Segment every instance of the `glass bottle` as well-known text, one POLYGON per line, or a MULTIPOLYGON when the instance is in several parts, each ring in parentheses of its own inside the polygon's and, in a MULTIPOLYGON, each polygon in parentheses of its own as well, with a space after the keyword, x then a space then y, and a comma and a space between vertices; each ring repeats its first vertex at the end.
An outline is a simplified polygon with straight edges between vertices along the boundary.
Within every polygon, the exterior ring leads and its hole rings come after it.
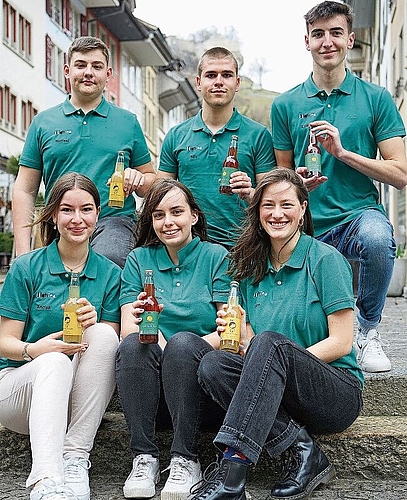
POLYGON ((80 296, 79 274, 73 273, 72 272, 68 295, 68 298, 65 303, 63 319, 63 341, 67 343, 82 343, 82 326, 77 317, 77 309, 82 306, 77 302, 80 296))
POLYGON ((139 343, 150 344, 158 343, 158 327, 159 305, 155 297, 155 289, 153 277, 153 270, 145 270, 144 292, 148 293, 143 305, 144 311, 140 316, 143 320, 139 324, 139 343))
POLYGON ((238 138, 237 134, 232 136, 227 156, 223 163, 219 191, 222 194, 228 195, 232 195, 232 189, 230 185, 230 177, 232 173, 239 169, 239 163, 237 158, 238 138))
POLYGON ((235 353, 239 352, 241 324, 241 313, 239 307, 239 299, 238 295, 239 283, 233 280, 230 284, 230 290, 229 294, 226 314, 224 318, 227 322, 225 326, 225 330, 221 333, 220 349, 230 352, 235 353))
POLYGON ((118 151, 117 159, 116 160, 115 169, 111 177, 109 189, 109 195, 108 206, 114 208, 123 208, 125 196, 124 195, 124 151, 118 151))
POLYGON ((309 132, 309 142, 306 150, 305 159, 305 166, 308 171, 307 177, 319 176, 318 177, 322 175, 321 170, 321 151, 315 134, 310 127, 309 132))

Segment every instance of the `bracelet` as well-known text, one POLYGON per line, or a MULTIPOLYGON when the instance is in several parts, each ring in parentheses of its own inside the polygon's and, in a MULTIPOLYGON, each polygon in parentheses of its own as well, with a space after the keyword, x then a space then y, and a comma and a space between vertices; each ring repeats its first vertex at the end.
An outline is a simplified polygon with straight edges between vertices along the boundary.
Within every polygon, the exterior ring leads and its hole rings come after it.
POLYGON ((22 356, 23 360, 28 361, 32 361, 34 359, 27 351, 28 345, 30 345, 29 343, 25 343, 22 353, 22 356))

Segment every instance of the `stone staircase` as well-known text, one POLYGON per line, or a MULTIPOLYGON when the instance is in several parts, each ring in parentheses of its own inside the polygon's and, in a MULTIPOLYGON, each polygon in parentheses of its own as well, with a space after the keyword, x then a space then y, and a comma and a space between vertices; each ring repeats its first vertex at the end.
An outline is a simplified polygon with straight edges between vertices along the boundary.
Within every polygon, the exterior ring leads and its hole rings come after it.
MULTIPOLYGON (((336 468, 337 477, 328 486, 314 492, 312 499, 352 499, 407 500, 407 300, 402 297, 388 297, 380 330, 382 338, 391 342, 387 352, 392 362, 392 372, 382 374, 366 374, 363 413, 347 431, 339 434, 316 437, 336 468)), ((91 456, 92 466, 90 474, 93 500, 114 500, 123 498, 122 485, 131 468, 132 458, 129 450, 127 431, 116 393, 109 406, 99 430, 91 456)), ((9 431, 0 426, 0 499, 10 499, 29 498, 24 488, 24 481, 30 467, 29 438, 9 431), (1 493, 8 486, 6 497, 1 493)), ((278 460, 272 461, 265 452, 256 467, 251 468, 247 488, 253 500, 266 498, 269 486, 278 475, 280 464, 278 460)), ((203 468, 215 459, 215 449, 212 443, 215 432, 205 432, 201 437, 201 461, 203 468)), ((169 463, 169 451, 172 435, 170 430, 157 432, 163 470, 169 463)), ((167 474, 163 474, 160 487, 164 484, 167 474)))

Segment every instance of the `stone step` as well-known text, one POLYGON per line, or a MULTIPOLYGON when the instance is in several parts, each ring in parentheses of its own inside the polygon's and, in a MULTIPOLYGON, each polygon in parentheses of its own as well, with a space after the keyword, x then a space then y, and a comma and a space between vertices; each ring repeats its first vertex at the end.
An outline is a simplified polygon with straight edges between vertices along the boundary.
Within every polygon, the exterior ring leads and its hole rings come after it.
MULTIPOLYGON (((407 468, 407 417, 399 416, 382 417, 370 416, 361 416, 349 429, 342 433, 316 437, 326 454, 335 466, 338 478, 344 479, 405 481, 407 468)), ((92 466, 92 474, 99 475, 115 476, 124 480, 131 469, 132 459, 128 443, 127 428, 122 413, 106 413, 97 435, 91 456, 92 466)), ((19 469, 29 470, 31 459, 28 437, 19 435, 0 426, 0 471, 4 472, 19 469)), ((268 483, 277 477, 281 465, 279 459, 273 460, 264 452, 257 465, 250 470, 250 479, 257 483, 268 483)), ((200 459, 204 468, 216 458, 216 450, 212 443, 215 433, 206 432, 201 435, 200 446, 200 459)), ((173 433, 169 430, 157 432, 157 442, 162 453, 160 459, 163 470, 169 463, 169 452, 173 433)))

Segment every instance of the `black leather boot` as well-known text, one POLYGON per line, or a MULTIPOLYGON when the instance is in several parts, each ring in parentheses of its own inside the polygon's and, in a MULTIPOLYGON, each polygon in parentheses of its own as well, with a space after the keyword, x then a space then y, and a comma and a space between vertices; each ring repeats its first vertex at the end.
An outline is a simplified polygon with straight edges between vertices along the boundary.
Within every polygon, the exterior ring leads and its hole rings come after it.
POLYGON ((210 464, 204 472, 202 480, 191 488, 191 493, 187 500, 246 500, 245 487, 246 477, 248 466, 240 463, 231 461, 223 458, 220 463, 216 463, 210 464))
POLYGON ((287 450, 288 456, 283 469, 282 476, 272 489, 270 498, 274 500, 284 499, 297 500, 307 499, 312 492, 319 484, 328 482, 335 474, 334 468, 320 448, 309 435, 303 427, 299 433, 297 439, 293 445, 287 450))

